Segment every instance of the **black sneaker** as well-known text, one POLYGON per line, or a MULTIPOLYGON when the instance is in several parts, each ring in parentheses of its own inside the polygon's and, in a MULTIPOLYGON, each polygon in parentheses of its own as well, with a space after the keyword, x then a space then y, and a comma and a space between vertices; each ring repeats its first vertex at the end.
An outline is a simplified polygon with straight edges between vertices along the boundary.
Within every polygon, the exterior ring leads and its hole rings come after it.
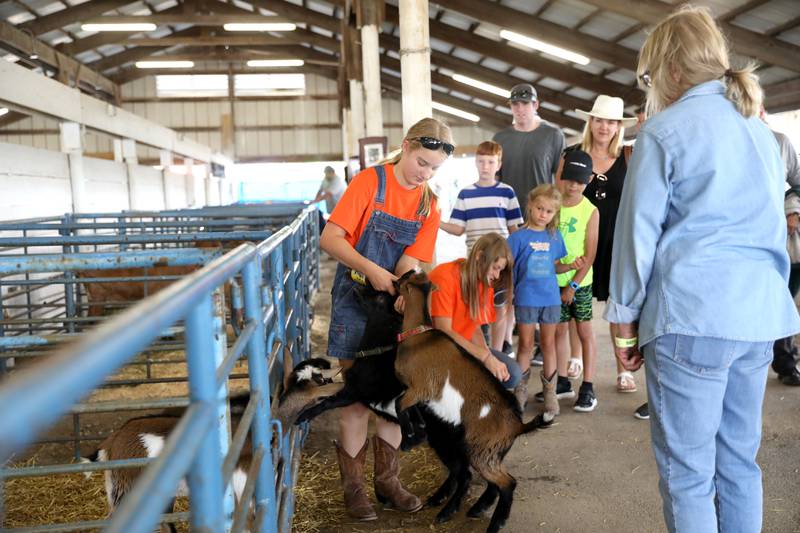
POLYGON ((532 358, 531 359, 531 365, 536 366, 543 366, 543 355, 539 347, 537 345, 537 347, 532 358))
POLYGON ((786 374, 780 374, 778 377, 781 383, 788 386, 800 386, 800 373, 795 367, 790 373, 786 374))
POLYGON ((582 389, 578 395, 578 399, 574 405, 573 409, 580 412, 590 412, 594 410, 598 403, 594 393, 593 389, 582 389))
POLYGON ((508 354, 513 353, 513 345, 508 342, 509 341, 504 341, 502 347, 501 352, 508 354))
MULTIPOLYGON (((562 380, 558 380, 556 388, 556 395, 557 399, 570 399, 575 397, 575 392, 572 387, 572 383, 568 380, 566 382, 562 382, 562 380)), ((544 403, 544 399, 543 392, 537 392, 535 396, 536 401, 544 403)))
POLYGON ((634 413, 634 417, 641 420, 647 420, 650 418, 649 411, 649 404, 646 402, 636 409, 634 413))

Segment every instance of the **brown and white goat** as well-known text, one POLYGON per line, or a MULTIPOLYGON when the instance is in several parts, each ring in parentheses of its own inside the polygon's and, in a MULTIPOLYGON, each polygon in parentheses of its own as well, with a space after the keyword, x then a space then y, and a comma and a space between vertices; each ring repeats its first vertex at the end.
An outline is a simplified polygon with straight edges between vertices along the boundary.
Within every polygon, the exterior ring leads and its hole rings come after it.
MULTIPOLYGON (((552 421, 539 416, 527 423, 523 423, 520 409, 512 393, 506 391, 498 380, 478 361, 462 349, 444 332, 432 328, 427 302, 432 285, 425 273, 420 272, 404 276, 395 284, 398 292, 405 300, 403 331, 413 333, 398 338, 399 344, 395 367, 397 378, 408 388, 398 400, 396 411, 403 426, 407 427, 406 410, 419 403, 424 405, 441 420, 463 430, 463 447, 470 464, 488 483, 487 489, 469 511, 469 516, 477 516, 490 507, 499 494, 499 500, 486 532, 495 533, 504 526, 510 513, 516 481, 505 469, 502 461, 518 436, 549 425, 552 421)), ((466 492, 467 477, 459 480, 448 507, 453 513, 466 492)))
MULTIPOLYGON (((155 458, 160 454, 169 435, 177 425, 183 412, 183 408, 165 409, 161 414, 134 418, 129 420, 100 443, 96 451, 85 460, 99 462, 139 458, 155 458)), ((334 394, 343 384, 331 384, 331 380, 323 372, 330 369, 330 363, 323 359, 309 359, 299 363, 285 379, 283 391, 273 416, 281 420, 285 428, 290 427, 301 410, 317 401, 322 396, 334 394)), ((133 486, 142 468, 105 470, 105 485, 110 517, 133 486)), ((240 501, 246 481, 252 458, 252 449, 248 439, 240 454, 231 482, 236 502, 240 501)), ((237 426, 249 399, 249 394, 230 397, 232 425, 237 426)), ((178 487, 176 497, 188 495, 188 485, 182 480, 178 487)), ((167 531, 175 531, 171 523, 162 527, 167 531)), ((174 507, 174 497, 168 507, 167 512, 174 507)))

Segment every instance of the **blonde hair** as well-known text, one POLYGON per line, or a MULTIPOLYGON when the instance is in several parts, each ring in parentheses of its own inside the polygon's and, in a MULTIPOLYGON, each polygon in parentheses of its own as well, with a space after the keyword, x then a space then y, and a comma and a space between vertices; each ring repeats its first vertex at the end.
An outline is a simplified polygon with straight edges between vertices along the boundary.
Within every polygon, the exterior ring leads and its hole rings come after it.
POLYGON ((493 302, 482 302, 483 294, 480 290, 481 285, 486 283, 487 276, 490 268, 499 258, 505 258, 508 263, 493 286, 497 289, 505 289, 509 295, 512 288, 512 281, 513 257, 505 238, 496 233, 488 233, 479 238, 472 247, 466 259, 460 267, 460 280, 462 296, 470 311, 470 316, 473 320, 488 321, 488 309, 493 302))
MULTIPOLYGON (((427 117, 420 120, 409 128, 403 140, 408 142, 409 151, 413 151, 423 147, 417 138, 422 137, 431 137, 449 144, 454 144, 450 127, 445 123, 437 119, 431 117, 427 117)), ((430 213, 430 209, 433 201, 436 197, 426 182, 422 186, 422 209, 420 214, 426 216, 430 213)), ((401 151, 388 161, 388 164, 396 165, 402 158, 405 152, 401 151)))
POLYGON ((530 222, 532 218, 531 210, 533 203, 537 198, 542 197, 554 203, 555 207, 555 213, 553 219, 547 224, 546 228, 551 234, 555 234, 558 229, 560 221, 560 209, 562 201, 562 195, 557 186, 552 184, 544 184, 538 186, 529 192, 526 206, 527 220, 524 226, 530 228, 530 222))
POLYGON ((757 115, 763 99, 763 93, 754 72, 756 65, 751 63, 739 70, 731 70, 728 47, 725 39, 708 9, 687 5, 666 18, 653 29, 640 51, 637 72, 638 77, 647 72, 652 80, 650 88, 642 87, 647 93, 646 111, 648 117, 659 112, 676 100, 689 88, 714 79, 722 79, 726 87, 726 96, 743 116, 748 118, 757 115))
MULTIPOLYGON (((613 158, 618 158, 622 150, 624 138, 624 128, 620 119, 619 122, 619 127, 617 132, 610 142, 608 148, 608 155, 613 158)), ((590 153, 594 140, 590 125, 591 120, 595 118, 590 116, 586 122, 581 143, 581 150, 590 153)))

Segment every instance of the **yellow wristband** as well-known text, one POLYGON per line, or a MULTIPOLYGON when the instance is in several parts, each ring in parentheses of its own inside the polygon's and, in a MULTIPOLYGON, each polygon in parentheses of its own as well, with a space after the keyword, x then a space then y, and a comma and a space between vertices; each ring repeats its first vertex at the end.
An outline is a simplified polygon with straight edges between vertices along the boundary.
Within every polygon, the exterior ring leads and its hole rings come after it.
POLYGON ((614 342, 615 346, 619 348, 629 348, 637 346, 638 342, 638 337, 628 338, 621 338, 614 336, 614 342))

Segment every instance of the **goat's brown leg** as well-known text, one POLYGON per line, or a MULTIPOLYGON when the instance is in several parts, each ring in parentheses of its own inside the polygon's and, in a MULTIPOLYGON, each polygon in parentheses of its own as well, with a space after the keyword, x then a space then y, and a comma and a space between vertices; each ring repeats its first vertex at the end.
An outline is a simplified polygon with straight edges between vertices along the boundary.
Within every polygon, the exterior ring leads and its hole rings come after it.
POLYGON ((489 483, 493 483, 497 486, 499 493, 499 501, 491 518, 490 523, 487 529, 487 533, 497 533, 505 524, 510 514, 511 507, 513 502, 513 493, 516 487, 516 481, 511 475, 507 473, 502 465, 496 468, 488 467, 485 469, 478 468, 479 472, 489 483))

